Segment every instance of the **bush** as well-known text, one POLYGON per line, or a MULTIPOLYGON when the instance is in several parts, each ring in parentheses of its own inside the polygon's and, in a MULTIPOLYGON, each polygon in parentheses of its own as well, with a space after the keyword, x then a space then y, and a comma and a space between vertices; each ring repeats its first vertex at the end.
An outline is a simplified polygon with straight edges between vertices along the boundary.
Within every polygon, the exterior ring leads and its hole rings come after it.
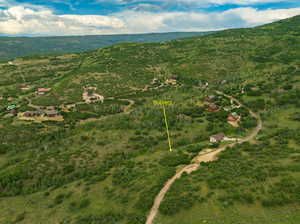
POLYGON ((176 166, 184 164, 188 164, 190 163, 190 159, 189 156, 183 153, 178 153, 176 154, 172 153, 162 158, 159 162, 162 166, 176 167, 176 166))
POLYGON ((146 221, 146 217, 143 215, 133 214, 129 214, 127 220, 129 221, 126 223, 131 224, 144 224, 146 221))
POLYGON ((257 123, 256 119, 252 117, 247 117, 249 118, 242 119, 241 126, 243 128, 249 129, 252 128, 256 127, 257 123))
POLYGON ((92 214, 88 215, 80 216, 76 218, 75 224, 103 224, 115 224, 120 223, 120 221, 124 219, 124 216, 120 214, 122 213, 116 212, 111 212, 105 213, 101 215, 96 215, 92 214))
POLYGON ((86 199, 83 199, 79 201, 72 201, 69 205, 69 210, 75 212, 73 211, 77 211, 81 209, 86 208, 90 205, 90 200, 88 198, 84 198, 86 199))
POLYGON ((26 215, 26 213, 24 212, 20 214, 16 216, 16 217, 13 223, 17 223, 23 221, 25 219, 26 215))
POLYGON ((54 199, 54 203, 55 205, 60 204, 62 203, 65 198, 65 194, 62 193, 62 194, 57 195, 54 199))

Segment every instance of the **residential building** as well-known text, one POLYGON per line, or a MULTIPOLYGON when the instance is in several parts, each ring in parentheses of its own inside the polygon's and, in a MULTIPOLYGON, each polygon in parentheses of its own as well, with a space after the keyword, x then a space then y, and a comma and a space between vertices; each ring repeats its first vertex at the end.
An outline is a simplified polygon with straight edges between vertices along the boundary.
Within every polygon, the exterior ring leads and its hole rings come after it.
POLYGON ((224 133, 220 133, 215 135, 214 135, 210 137, 210 142, 213 143, 218 143, 224 140, 225 136, 224 133))

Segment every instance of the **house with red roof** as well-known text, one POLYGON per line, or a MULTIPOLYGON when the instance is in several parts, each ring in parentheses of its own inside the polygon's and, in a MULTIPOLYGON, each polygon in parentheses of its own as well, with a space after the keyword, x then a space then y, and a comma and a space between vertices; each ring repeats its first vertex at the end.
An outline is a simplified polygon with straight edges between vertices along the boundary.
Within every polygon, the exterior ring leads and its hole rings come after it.
POLYGON ((43 95, 52 90, 50 89, 52 88, 38 88, 36 92, 38 95, 43 95))

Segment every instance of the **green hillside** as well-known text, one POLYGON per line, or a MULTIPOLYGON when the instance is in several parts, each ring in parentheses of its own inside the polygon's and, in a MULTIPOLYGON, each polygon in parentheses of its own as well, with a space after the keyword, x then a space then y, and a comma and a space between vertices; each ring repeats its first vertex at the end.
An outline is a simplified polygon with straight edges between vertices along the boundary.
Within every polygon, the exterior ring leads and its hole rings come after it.
POLYGON ((197 36, 207 34, 212 32, 176 32, 172 33, 162 33, 140 34, 116 35, 101 35, 79 36, 69 36, 47 37, 10 37, 0 36, 0 61, 3 60, 14 59, 12 58, 26 56, 37 54, 58 54, 78 52, 86 51, 109 46, 117 43, 128 42, 146 43, 151 42, 163 42, 176 39, 197 36))
POLYGON ((208 163, 202 162, 199 169, 190 174, 185 174, 173 184, 162 202, 153 224, 254 224, 300 224, 300 89, 300 16, 293 18, 255 28, 230 30, 208 35, 188 38, 162 43, 123 43, 92 51, 61 55, 45 55, 22 57, 0 64, 0 223, 49 224, 144 224, 156 196, 168 180, 202 152, 236 142, 236 145, 220 153, 218 160, 208 163), (165 106, 173 151, 169 151, 163 108, 152 101, 172 101, 172 105, 165 106), (229 139, 211 144, 209 137, 222 133, 229 139), (259 125, 260 117, 262 121, 262 128, 257 135, 249 138, 259 125), (229 124, 229 115, 239 119, 229 124), (245 139, 245 143, 239 144, 240 139, 245 139))

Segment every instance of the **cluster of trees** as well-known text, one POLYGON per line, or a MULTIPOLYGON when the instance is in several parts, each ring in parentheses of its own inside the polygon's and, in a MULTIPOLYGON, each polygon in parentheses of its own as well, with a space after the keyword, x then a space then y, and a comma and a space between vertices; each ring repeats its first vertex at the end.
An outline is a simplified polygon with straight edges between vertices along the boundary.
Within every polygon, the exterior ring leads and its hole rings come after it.
POLYGON ((300 112, 295 112, 291 117, 290 119, 294 121, 296 121, 300 122, 300 112))
POLYGON ((122 186, 120 187, 128 188, 130 185, 132 181, 141 176, 141 175, 138 170, 134 169, 135 165, 134 163, 129 161, 128 163, 118 169, 115 170, 112 175, 112 183, 115 185, 122 186))
POLYGON ((249 102, 247 102, 247 106, 253 110, 254 111, 264 110, 266 107, 266 103, 264 99, 256 99, 258 100, 253 100, 249 102))
POLYGON ((160 159, 159 163, 163 166, 174 167, 178 166, 179 165, 189 164, 191 159, 188 155, 181 152, 176 152, 178 153, 172 153, 167 155, 160 159))
MULTIPOLYGON (((123 161, 133 157, 135 153, 117 153, 107 154, 101 161, 94 162, 97 158, 91 150, 84 149, 80 151, 69 151, 68 148, 73 146, 69 145, 71 133, 69 129, 59 129, 55 132, 49 133, 36 131, 39 129, 33 129, 33 126, 24 126, 23 131, 17 131, 13 129, 12 133, 1 130, 2 138, 1 149, 1 153, 11 152, 11 153, 26 149, 31 156, 25 163, 22 159, 10 160, 0 168, 0 182, 1 196, 10 196, 22 194, 28 194, 52 187, 58 187, 71 182, 83 178, 88 183, 100 182, 106 178, 110 169, 123 161), (84 156, 85 160, 79 164, 68 158, 72 158, 81 157, 84 156), (32 132, 37 134, 32 139, 32 132), (49 163, 50 157, 53 162, 49 163), (14 135, 14 130, 17 133, 14 135), (18 140, 20 136, 20 142, 18 140)), ((10 129, 13 127, 8 127, 5 129, 10 129)))
POLYGON ((250 129, 253 128, 257 126, 257 122, 256 118, 252 117, 243 117, 241 120, 241 127, 246 129, 250 129))
POLYGON ((152 149, 162 141, 166 141, 167 139, 167 137, 165 133, 157 135, 151 135, 146 131, 142 133, 138 131, 139 132, 135 132, 135 135, 129 138, 130 147, 137 150, 142 151, 152 149))
POLYGON ((76 212, 82 209, 87 208, 90 204, 91 203, 90 199, 86 198, 84 198, 78 201, 74 201, 70 202, 69 206, 69 210, 73 212, 76 212))
POLYGON ((116 211, 112 211, 110 212, 104 213, 100 215, 96 215, 92 214, 88 215, 78 216, 76 219, 75 224, 91 224, 100 223, 111 224, 115 224, 120 222, 125 219, 124 213, 116 211))
POLYGON ((156 196, 164 185, 166 181, 174 175, 176 171, 175 168, 167 167, 163 169, 162 169, 159 176, 158 175, 158 179, 156 179, 155 184, 149 187, 147 186, 143 186, 143 189, 139 194, 137 202, 135 204, 135 208, 136 208, 146 214, 152 206, 155 198, 156 196))
POLYGON ((134 224, 144 224, 146 220, 146 216, 139 214, 127 213, 123 211, 111 211, 98 215, 100 214, 91 214, 78 216, 75 221, 75 224, 94 224, 98 223, 113 224, 119 223, 134 224))
POLYGON ((277 104, 281 106, 290 104, 291 105, 299 106, 300 104, 300 90, 296 89, 295 89, 277 96, 275 99, 276 99, 277 104))
POLYGON ((182 178, 175 181, 171 188, 167 193, 165 198, 160 207, 160 212, 165 215, 173 215, 179 212, 180 211, 191 208, 194 204, 199 199, 198 195, 199 189, 192 186, 191 182, 187 179, 189 178, 182 177, 182 178))
POLYGON ((204 110, 203 109, 198 107, 199 106, 188 106, 190 107, 182 108, 180 112, 181 113, 185 115, 189 116, 193 118, 203 117, 204 113, 204 110))
POLYGON ((262 205, 268 207, 281 206, 289 204, 300 204, 300 197, 299 199, 300 191, 300 179, 295 177, 290 176, 288 177, 282 178, 281 180, 273 185, 270 186, 267 192, 268 196, 269 197, 265 197, 262 201, 262 205))
POLYGON ((74 192, 71 192, 67 193, 61 193, 55 196, 54 201, 53 199, 53 204, 49 206, 52 207, 59 204, 63 203, 64 200, 70 198, 73 193, 74 192))
POLYGON ((121 105, 95 105, 89 104, 91 105, 77 105, 76 107, 76 111, 70 112, 63 112, 64 117, 67 124, 68 123, 74 121, 84 120, 90 118, 97 118, 103 116, 114 114, 121 113, 123 110, 121 105))

